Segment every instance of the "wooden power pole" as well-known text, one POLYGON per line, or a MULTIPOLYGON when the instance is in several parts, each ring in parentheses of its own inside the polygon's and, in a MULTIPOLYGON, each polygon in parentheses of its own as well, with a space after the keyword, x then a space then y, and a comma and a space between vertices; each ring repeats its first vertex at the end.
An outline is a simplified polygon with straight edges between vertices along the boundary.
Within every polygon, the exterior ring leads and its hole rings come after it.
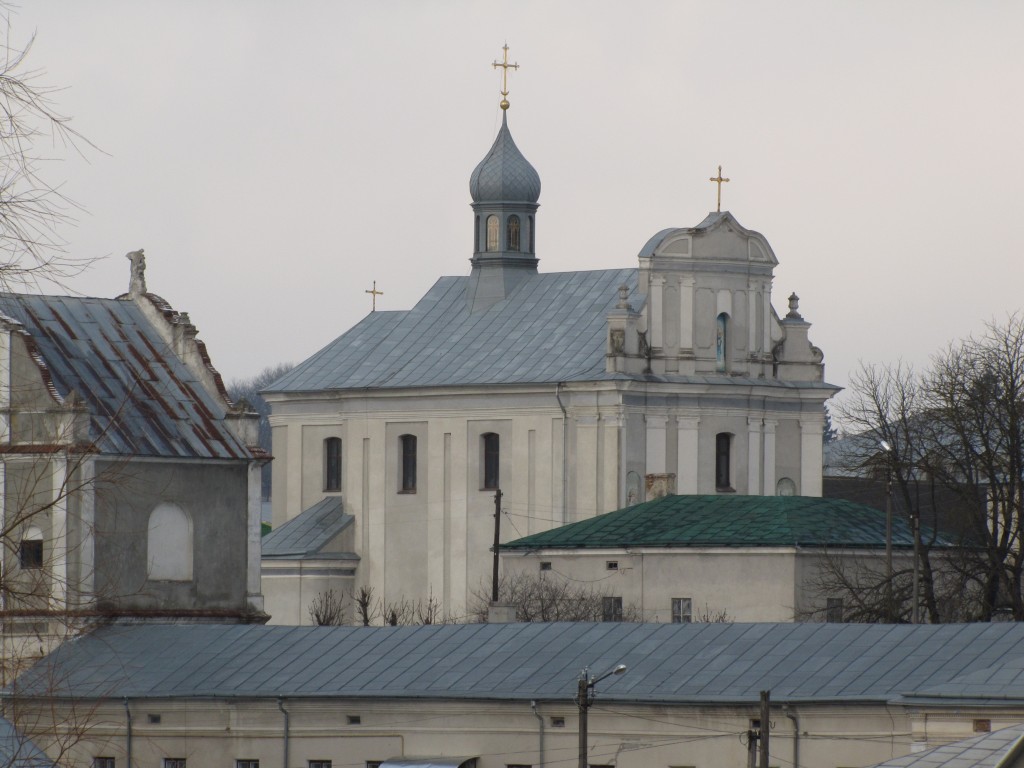
POLYGON ((495 494, 494 501, 495 505, 494 520, 493 564, 492 575, 492 593, 491 600, 493 605, 498 604, 499 594, 499 555, 500 533, 500 521, 502 492, 499 488, 495 494))
POLYGON ((770 721, 770 691, 760 691, 760 734, 759 745, 760 749, 759 768, 768 768, 769 762, 769 743, 770 721))

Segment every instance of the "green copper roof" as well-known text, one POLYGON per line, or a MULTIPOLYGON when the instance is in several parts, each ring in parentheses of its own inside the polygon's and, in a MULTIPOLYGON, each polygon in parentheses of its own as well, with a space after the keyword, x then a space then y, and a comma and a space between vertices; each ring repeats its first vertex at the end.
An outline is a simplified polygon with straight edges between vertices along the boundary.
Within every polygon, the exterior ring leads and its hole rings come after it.
MULTIPOLYGON (((731 495, 672 495, 529 536, 501 545, 503 549, 663 547, 758 547, 777 546, 885 548, 885 514, 873 508, 844 500, 812 497, 748 496, 731 495)), ((893 547, 912 548, 913 540, 909 523, 899 515, 893 519, 893 547)), ((922 537, 929 540, 933 533, 922 529, 922 537)), ((935 546, 949 545, 940 539, 935 546)))

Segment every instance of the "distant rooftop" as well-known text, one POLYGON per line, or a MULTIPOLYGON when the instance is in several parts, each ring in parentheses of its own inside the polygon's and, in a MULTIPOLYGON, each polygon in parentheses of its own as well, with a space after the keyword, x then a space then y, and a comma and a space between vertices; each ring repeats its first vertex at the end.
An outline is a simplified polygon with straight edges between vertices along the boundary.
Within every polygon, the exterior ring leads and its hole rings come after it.
MULTIPOLYGON (((716 495, 671 495, 505 543, 501 549, 569 548, 588 549, 633 547, 810 547, 885 548, 885 514, 871 507, 840 499, 791 496, 752 496, 720 494, 716 495)), ((893 547, 913 548, 913 536, 907 520, 893 519, 893 547)))

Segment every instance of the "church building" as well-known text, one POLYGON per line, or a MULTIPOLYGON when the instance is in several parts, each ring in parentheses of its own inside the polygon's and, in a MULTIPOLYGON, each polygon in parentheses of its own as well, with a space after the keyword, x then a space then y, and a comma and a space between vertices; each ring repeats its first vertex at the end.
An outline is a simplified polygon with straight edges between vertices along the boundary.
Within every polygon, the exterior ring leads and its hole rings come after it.
POLYGON ((470 175, 471 216, 466 219, 474 241, 469 276, 443 276, 410 311, 376 311, 273 384, 264 395, 273 408, 273 526, 294 547, 294 557, 263 562, 263 586, 269 614, 290 601, 304 575, 339 591, 366 585, 388 600, 439 601, 446 615, 463 616, 477 594, 489 592, 496 491, 501 490, 504 542, 672 493, 821 496, 824 402, 839 389, 824 381, 821 351, 812 345, 794 293, 782 318, 772 305, 773 271, 778 262, 766 237, 743 226, 729 211, 716 211, 694 226, 663 229, 641 246, 636 262, 618 269, 546 273, 538 270, 540 176, 512 140, 505 97, 501 127, 492 146, 470 175), (301 516, 312 515, 338 534, 313 554, 294 538, 297 529, 313 530, 301 516), (327 498, 340 498, 332 520, 323 520, 327 498))

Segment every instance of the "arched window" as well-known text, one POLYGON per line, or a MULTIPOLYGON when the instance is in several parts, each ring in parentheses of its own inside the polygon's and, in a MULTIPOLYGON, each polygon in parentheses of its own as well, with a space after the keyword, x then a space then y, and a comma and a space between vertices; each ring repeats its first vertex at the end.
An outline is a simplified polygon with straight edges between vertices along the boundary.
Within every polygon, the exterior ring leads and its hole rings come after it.
POLYGON ((22 569, 38 569, 43 567, 44 561, 44 548, 43 535, 41 529, 35 526, 30 526, 26 530, 20 543, 19 551, 20 559, 20 565, 22 569))
POLYGON ((716 490, 732 490, 730 475, 731 445, 732 435, 728 433, 720 433, 716 435, 716 461, 715 466, 716 490))
POLYGON ((500 477, 499 473, 500 457, 500 442, 499 435, 495 433, 486 433, 482 435, 483 471, 483 479, 482 488, 486 490, 494 490, 499 488, 500 477))
POLYGON ((727 369, 728 341, 728 316, 725 312, 718 315, 716 325, 716 370, 724 373, 727 369))
POLYGON ((475 252, 480 250, 480 216, 476 215, 474 223, 474 238, 473 251, 475 252))
POLYGON ((183 510, 173 504, 161 504, 154 509, 149 518, 147 541, 147 578, 151 580, 174 581, 190 581, 193 577, 193 533, 191 520, 183 510))
POLYGON ((529 246, 528 250, 530 254, 535 252, 535 238, 534 234, 535 230, 534 216, 529 216, 528 221, 529 232, 528 234, 529 246))
POLYGON ((520 221, 519 217, 515 215, 511 215, 508 219, 507 224, 507 250, 512 251, 520 251, 520 221))
POLYGON ((486 250, 490 252, 498 250, 499 230, 499 223, 497 215, 490 215, 487 219, 487 237, 486 250))
POLYGON ((342 443, 341 438, 332 437, 324 440, 323 452, 324 458, 324 491, 341 491, 342 443))
POLYGON ((400 491, 404 493, 415 493, 417 486, 417 438, 413 435, 406 434, 400 436, 400 447, 401 455, 400 472, 401 480, 400 491))

